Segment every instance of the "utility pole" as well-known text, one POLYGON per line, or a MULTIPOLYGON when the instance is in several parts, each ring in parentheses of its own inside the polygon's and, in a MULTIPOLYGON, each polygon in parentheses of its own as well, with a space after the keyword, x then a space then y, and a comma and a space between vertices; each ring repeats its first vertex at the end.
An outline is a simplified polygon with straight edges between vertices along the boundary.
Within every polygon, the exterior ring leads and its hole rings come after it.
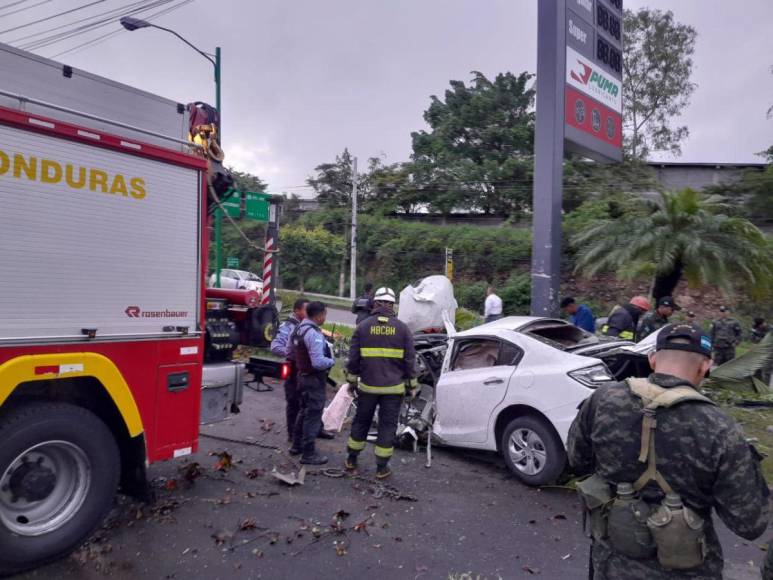
MULTIPOLYGON (((222 217, 223 211, 219 206, 214 211, 215 229, 216 263, 216 276, 215 287, 220 288, 221 284, 222 254, 222 217)), ((223 143, 222 136, 222 120, 221 97, 221 47, 216 47, 215 54, 214 77, 216 88, 216 107, 220 120, 217 137, 221 147, 223 143)))
POLYGON ((453 249, 446 246, 445 251, 445 274, 447 278, 451 281, 453 281, 454 270, 453 255, 453 249))
POLYGON ((357 159, 355 156, 352 161, 352 215, 350 265, 350 296, 352 300, 356 299, 357 253, 357 225, 358 199, 358 189, 357 184, 358 180, 357 169, 357 159))

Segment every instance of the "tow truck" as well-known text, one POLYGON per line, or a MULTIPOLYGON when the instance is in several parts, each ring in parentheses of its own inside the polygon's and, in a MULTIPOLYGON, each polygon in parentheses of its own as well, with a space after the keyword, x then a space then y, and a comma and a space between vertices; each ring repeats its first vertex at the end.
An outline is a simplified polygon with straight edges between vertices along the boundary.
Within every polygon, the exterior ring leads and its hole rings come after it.
MULTIPOLYGON (((147 499, 152 496, 145 473, 149 464, 196 453, 200 423, 220 420, 238 408, 245 379, 245 364, 232 360, 237 344, 267 346, 277 324, 272 264, 278 238, 279 202, 273 198, 266 237, 265 286, 262 295, 205 288, 208 250, 208 217, 222 192, 213 192, 213 167, 200 143, 191 139, 190 107, 8 46, 0 44, 0 273, 0 517, 0 576, 19 572, 66 555, 81 544, 103 520, 117 491, 147 499)), ((254 372, 279 376, 287 369, 253 361, 254 372)))

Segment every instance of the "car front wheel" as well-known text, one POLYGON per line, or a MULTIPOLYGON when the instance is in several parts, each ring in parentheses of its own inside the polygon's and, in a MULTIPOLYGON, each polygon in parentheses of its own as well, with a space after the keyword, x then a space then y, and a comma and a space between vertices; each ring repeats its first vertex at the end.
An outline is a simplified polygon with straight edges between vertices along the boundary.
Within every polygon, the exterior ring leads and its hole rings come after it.
POLYGON ((565 467, 567 458, 564 446, 552 427, 545 420, 532 416, 527 415, 513 418, 504 430, 501 442, 501 450, 508 467, 523 483, 532 486, 536 486, 554 483, 559 479, 565 467))

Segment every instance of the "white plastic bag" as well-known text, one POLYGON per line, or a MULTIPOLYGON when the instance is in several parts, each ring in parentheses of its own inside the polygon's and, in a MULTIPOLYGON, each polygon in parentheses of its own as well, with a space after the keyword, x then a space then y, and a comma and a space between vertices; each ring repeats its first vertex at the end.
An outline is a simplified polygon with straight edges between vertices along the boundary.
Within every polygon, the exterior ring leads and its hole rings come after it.
POLYGON ((454 320, 457 307, 452 283, 446 276, 436 275, 422 279, 416 286, 408 286, 401 291, 400 297, 398 318, 406 324, 412 332, 416 332, 434 329, 445 329, 445 319, 454 320))
POLYGON ((324 409, 322 417, 323 427, 326 431, 333 431, 340 432, 343 427, 345 419, 353 401, 353 395, 350 393, 349 384, 343 384, 338 390, 330 404, 324 409))

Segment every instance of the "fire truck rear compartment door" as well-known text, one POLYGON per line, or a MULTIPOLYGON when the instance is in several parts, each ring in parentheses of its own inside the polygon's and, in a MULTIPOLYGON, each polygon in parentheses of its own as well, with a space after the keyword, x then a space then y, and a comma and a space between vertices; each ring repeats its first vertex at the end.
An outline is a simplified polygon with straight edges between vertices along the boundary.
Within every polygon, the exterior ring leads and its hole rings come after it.
POLYGON ((182 449, 193 446, 198 437, 201 390, 201 366, 196 364, 184 364, 182 365, 166 365, 158 367, 158 375, 155 407, 156 412, 154 436, 155 441, 150 442, 153 447, 150 454, 152 459, 166 459, 182 449))
POLYGON ((197 170, 0 125, 0 342, 78 338, 83 329, 97 329, 97 338, 168 335, 170 328, 187 327, 191 333, 197 329, 199 320, 200 268, 200 174, 197 170))

